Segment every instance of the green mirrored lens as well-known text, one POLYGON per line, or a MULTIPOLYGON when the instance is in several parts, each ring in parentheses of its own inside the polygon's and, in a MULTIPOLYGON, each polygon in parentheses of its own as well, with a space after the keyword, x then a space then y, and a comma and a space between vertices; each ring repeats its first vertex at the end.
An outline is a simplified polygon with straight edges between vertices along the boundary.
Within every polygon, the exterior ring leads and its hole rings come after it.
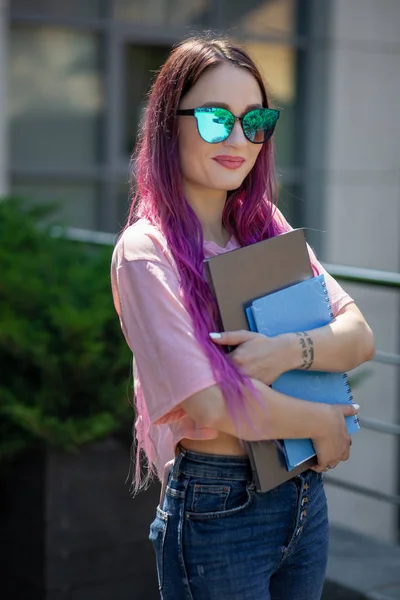
POLYGON ((261 143, 268 140, 271 136, 274 130, 279 115, 279 111, 271 109, 263 108, 261 109, 256 109, 249 112, 243 117, 243 130, 248 140, 255 143, 261 143))
POLYGON ((207 107, 195 109, 195 116, 197 120, 198 129, 199 133, 203 140, 209 143, 218 143, 223 141, 228 138, 233 128, 235 120, 233 115, 227 110, 223 108, 210 108, 207 107))

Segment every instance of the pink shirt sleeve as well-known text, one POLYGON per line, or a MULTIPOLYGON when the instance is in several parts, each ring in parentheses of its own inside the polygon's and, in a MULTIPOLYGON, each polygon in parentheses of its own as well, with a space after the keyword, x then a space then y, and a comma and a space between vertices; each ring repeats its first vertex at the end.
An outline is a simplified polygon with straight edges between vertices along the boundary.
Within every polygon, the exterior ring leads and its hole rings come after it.
MULTIPOLYGON (((315 266, 319 273, 324 275, 329 297, 333 315, 336 316, 342 308, 353 301, 353 299, 349 295, 331 275, 326 270, 318 260, 312 248, 307 244, 309 254, 312 264, 315 266)), ((284 227, 287 232, 293 229, 279 209, 275 208, 274 218, 278 220, 283 227, 284 227)))
POLYGON ((126 340, 134 355, 136 369, 151 422, 155 424, 166 423, 178 420, 186 416, 185 411, 179 406, 181 402, 195 393, 216 383, 209 361, 194 335, 192 320, 181 301, 177 274, 164 248, 159 244, 158 240, 132 228, 125 233, 114 253, 112 265, 112 281, 114 301, 126 340))

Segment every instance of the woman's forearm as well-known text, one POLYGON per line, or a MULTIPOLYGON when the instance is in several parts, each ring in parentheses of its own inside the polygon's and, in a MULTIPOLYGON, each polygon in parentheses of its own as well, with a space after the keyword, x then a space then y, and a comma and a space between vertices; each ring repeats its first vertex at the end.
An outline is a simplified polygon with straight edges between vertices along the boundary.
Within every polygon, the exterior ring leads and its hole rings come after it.
POLYGON ((291 369, 304 369, 316 371, 322 371, 337 372, 348 371, 371 359, 374 354, 374 335, 359 311, 355 308, 341 314, 329 325, 317 329, 291 334, 286 334, 288 343, 288 359, 291 369))
POLYGON ((255 399, 250 392, 244 390, 246 405, 246 414, 238 414, 234 422, 231 416, 221 391, 218 386, 213 386, 197 393, 181 404, 190 417, 203 427, 214 429, 234 436, 247 441, 254 441, 266 439, 299 438, 317 438, 324 435, 327 429, 329 420, 329 405, 314 403, 293 398, 277 392, 255 379, 252 382, 259 395, 259 400, 255 399))
POLYGON ((318 404, 293 398, 275 391, 257 380, 251 380, 260 397, 259 403, 250 393, 246 392, 246 408, 250 418, 237 419, 239 423, 234 423, 224 402, 214 424, 217 430, 239 437, 247 441, 255 441, 263 439, 310 438, 317 438, 325 431, 328 423, 327 406, 323 404, 318 404))

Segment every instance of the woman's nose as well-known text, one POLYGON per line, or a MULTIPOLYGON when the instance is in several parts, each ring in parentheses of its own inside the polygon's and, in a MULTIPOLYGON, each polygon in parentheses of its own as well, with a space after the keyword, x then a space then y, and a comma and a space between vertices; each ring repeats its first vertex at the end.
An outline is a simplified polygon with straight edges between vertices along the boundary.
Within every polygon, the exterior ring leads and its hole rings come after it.
POLYGON ((248 141, 244 134, 241 122, 238 120, 236 120, 233 128, 231 133, 226 141, 227 144, 233 146, 242 146, 247 145, 248 141))

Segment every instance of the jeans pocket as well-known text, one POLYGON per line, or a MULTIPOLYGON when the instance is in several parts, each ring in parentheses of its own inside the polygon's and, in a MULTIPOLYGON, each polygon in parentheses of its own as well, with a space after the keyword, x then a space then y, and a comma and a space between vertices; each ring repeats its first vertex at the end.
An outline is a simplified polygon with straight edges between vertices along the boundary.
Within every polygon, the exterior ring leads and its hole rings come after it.
POLYGON ((192 492, 191 512, 220 512, 226 509, 226 505, 230 492, 230 487, 221 485, 194 484, 192 492))
POLYGON ((158 580, 159 590, 162 590, 164 577, 164 552, 165 540, 168 523, 168 514, 163 511, 157 506, 156 512, 156 516, 150 527, 149 539, 153 546, 156 556, 156 563, 158 580))
POLYGON ((251 503, 252 497, 246 481, 231 481, 203 480, 201 481, 197 480, 190 483, 187 490, 185 512, 187 518, 193 520, 200 520, 213 519, 232 515, 246 508, 251 503))

